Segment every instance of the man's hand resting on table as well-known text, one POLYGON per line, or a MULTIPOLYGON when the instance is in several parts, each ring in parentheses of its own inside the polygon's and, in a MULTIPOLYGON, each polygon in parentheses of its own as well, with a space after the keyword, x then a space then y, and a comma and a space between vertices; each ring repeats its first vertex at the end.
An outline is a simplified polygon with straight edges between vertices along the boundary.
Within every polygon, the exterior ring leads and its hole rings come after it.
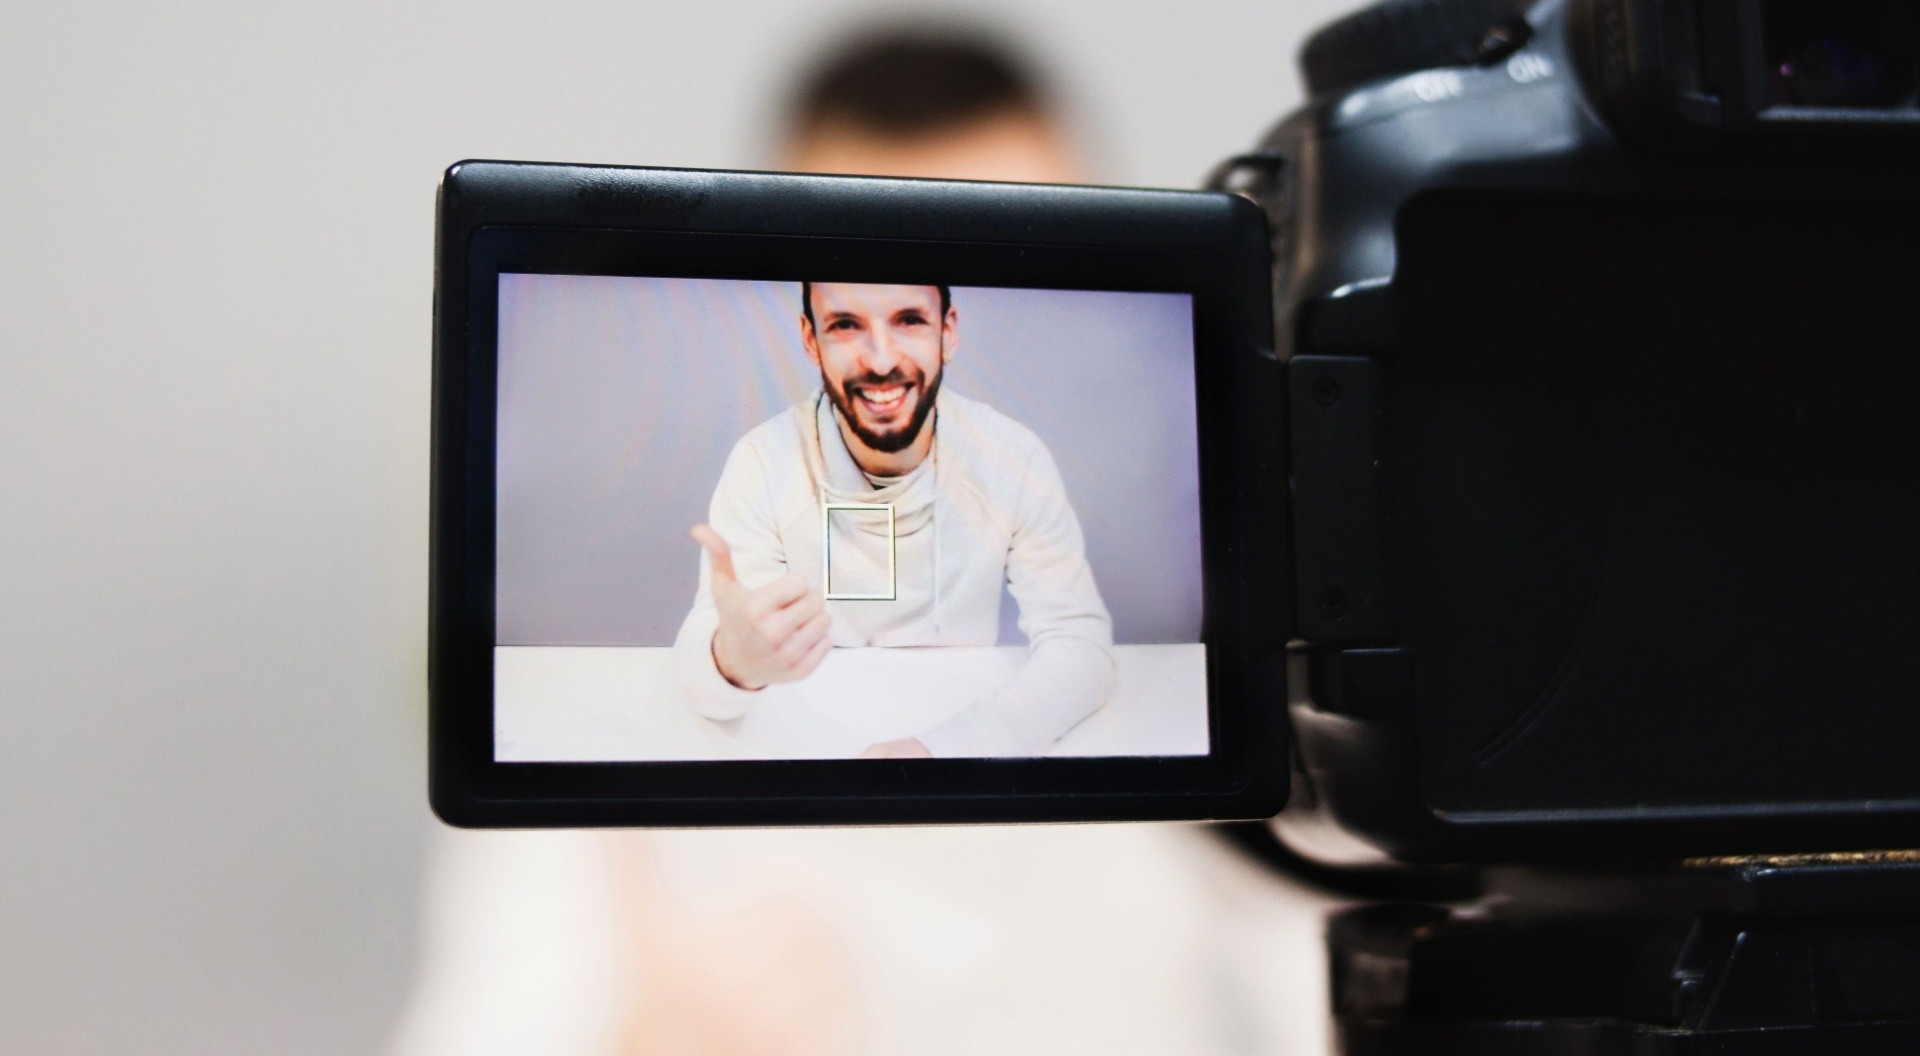
POLYGON ((803 679, 817 668, 831 648, 830 623, 823 596, 800 575, 790 573, 751 591, 738 581, 728 544, 707 524, 693 527, 692 536, 708 553, 711 563, 711 592, 719 622, 712 641, 712 654, 719 673, 735 686, 752 690, 803 679))

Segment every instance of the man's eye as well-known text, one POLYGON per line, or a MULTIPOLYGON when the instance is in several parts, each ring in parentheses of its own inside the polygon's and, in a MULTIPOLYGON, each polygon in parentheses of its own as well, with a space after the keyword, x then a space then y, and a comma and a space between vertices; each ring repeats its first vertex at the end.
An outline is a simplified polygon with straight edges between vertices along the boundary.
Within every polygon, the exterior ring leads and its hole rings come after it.
POLYGON ((899 325, 925 325, 926 321, 925 317, 916 313, 908 313, 901 316, 897 321, 899 325))
POLYGON ((846 319, 839 319, 829 323, 828 330, 849 330, 856 329, 857 325, 854 321, 846 319))

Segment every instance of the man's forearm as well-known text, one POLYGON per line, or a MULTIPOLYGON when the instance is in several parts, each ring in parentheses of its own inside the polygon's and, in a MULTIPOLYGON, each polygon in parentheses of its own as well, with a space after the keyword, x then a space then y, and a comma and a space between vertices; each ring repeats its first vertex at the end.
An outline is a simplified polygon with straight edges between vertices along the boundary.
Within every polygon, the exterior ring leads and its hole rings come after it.
POLYGON ((1035 642, 1029 656, 1017 672, 990 697, 920 735, 920 739, 935 756, 981 756, 1026 757, 1042 755, 1066 733, 1108 702, 1114 690, 1116 667, 1110 648, 1101 642, 1077 635, 1057 634, 1035 642))

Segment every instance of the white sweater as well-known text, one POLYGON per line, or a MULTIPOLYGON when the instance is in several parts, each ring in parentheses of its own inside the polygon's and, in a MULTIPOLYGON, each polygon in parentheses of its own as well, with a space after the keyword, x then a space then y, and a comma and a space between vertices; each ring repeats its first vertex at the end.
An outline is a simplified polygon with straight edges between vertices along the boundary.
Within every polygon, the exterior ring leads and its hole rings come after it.
MULTIPOLYGON (((716 486, 708 522, 729 544, 739 580, 750 590, 794 571, 820 586, 823 569, 822 508, 827 501, 894 504, 898 600, 828 600, 834 646, 991 646, 997 642, 1002 584, 1006 584, 1020 608, 1019 625, 1031 644, 1028 660, 995 694, 917 736, 935 756, 1037 756, 1109 699, 1114 681, 1111 622, 1085 558, 1083 535, 1050 452, 1035 434, 992 408, 942 389, 930 427, 936 429, 930 456, 909 475, 877 485, 860 471, 845 447, 831 403, 819 392, 749 432, 733 449, 716 486)), ((749 710, 759 693, 733 686, 715 669, 710 643, 718 622, 710 591, 710 564, 703 554, 696 600, 676 640, 675 673, 694 709, 712 719, 732 719, 749 710)), ((837 513, 831 522, 835 592, 884 593, 887 546, 883 517, 837 513)), ((873 686, 876 694, 913 693, 912 685, 873 686)))

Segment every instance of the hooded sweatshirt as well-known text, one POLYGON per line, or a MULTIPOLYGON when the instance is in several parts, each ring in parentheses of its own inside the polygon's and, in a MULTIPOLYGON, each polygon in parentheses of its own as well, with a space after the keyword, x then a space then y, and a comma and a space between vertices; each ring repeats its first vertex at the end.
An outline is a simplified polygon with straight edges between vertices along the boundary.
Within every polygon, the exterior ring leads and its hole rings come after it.
MULTIPOLYGON (((991 696, 917 736, 935 756, 1037 756, 1109 699, 1114 681, 1111 622, 1085 557, 1083 535, 1052 457, 1033 432, 991 408, 943 388, 929 426, 935 430, 929 456, 902 478, 875 478, 861 471, 847 450, 832 403, 820 391, 752 430, 734 446, 716 487, 707 521, 729 544, 741 584, 751 590, 793 571, 821 590, 830 531, 834 593, 896 593, 894 600, 828 600, 834 647, 991 646, 997 643, 1002 584, 1016 600, 1030 655, 1018 671, 991 696), (822 520, 827 503, 891 504, 894 542, 889 548, 885 514, 840 511, 822 520)), ((750 709, 760 693, 731 685, 715 668, 710 645, 719 620, 711 598, 709 562, 703 551, 696 600, 675 642, 675 674, 694 709, 711 719, 733 719, 750 709)), ((912 685, 874 686, 875 693, 914 693, 912 685)))

